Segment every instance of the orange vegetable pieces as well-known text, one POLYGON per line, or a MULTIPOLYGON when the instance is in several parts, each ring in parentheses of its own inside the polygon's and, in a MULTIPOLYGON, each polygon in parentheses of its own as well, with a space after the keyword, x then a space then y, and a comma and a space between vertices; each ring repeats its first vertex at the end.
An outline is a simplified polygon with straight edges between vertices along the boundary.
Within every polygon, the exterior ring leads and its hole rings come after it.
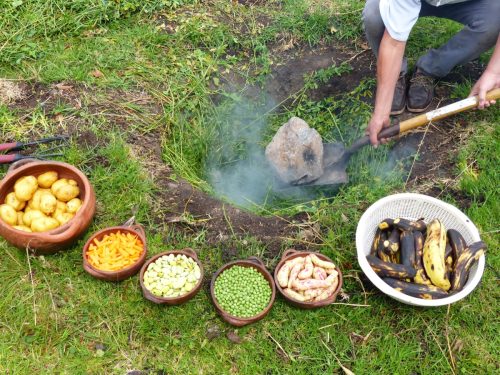
POLYGON ((134 264, 140 257, 144 250, 144 246, 141 240, 136 236, 129 233, 123 233, 119 231, 118 232, 107 234, 100 240, 94 239, 87 252, 87 258, 90 264, 95 268, 104 271, 117 271, 134 264))

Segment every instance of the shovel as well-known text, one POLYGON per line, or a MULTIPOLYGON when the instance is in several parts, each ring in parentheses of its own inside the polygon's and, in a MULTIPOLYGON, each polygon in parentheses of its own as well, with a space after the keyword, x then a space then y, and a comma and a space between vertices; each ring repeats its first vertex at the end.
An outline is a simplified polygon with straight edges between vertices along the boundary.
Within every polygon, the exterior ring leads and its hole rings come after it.
MULTIPOLYGON (((360 149, 370 143, 369 137, 365 136, 355 141, 347 150, 342 143, 334 143, 324 144, 324 174, 316 180, 312 182, 305 184, 296 183, 295 186, 309 186, 332 185, 344 184, 348 182, 348 178, 346 170, 350 157, 360 149)), ((425 125, 433 121, 437 121, 458 113, 466 111, 477 107, 479 101, 477 95, 428 112, 409 119, 384 129, 378 135, 378 139, 388 139, 425 125)), ((487 100, 493 100, 500 99, 500 87, 488 92, 486 96, 487 100)))

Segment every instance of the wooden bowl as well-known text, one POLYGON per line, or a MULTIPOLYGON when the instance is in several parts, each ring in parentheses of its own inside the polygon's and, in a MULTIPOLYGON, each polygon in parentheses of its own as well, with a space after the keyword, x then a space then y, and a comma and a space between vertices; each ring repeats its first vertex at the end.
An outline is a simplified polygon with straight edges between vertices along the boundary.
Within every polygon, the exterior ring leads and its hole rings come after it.
POLYGON ((328 298, 322 301, 318 301, 306 302, 298 301, 290 297, 283 292, 283 288, 278 283, 277 275, 279 271, 286 261, 288 261, 297 257, 305 257, 310 254, 315 254, 320 259, 334 263, 331 259, 320 253, 314 252, 301 251, 297 251, 292 249, 287 249, 284 253, 282 258, 278 264, 275 269, 274 274, 275 283, 276 287, 285 300, 286 300, 291 304, 298 307, 306 309, 312 309, 317 308, 328 305, 334 302, 337 296, 341 289, 343 283, 343 279, 342 274, 339 268, 337 266, 336 268, 338 275, 339 280, 337 288, 332 295, 328 298))
POLYGON ((271 309, 275 299, 276 294, 276 290, 272 276, 267 270, 263 262, 258 258, 252 256, 245 260, 239 260, 228 263, 222 266, 213 276, 211 281, 210 290, 211 297, 216 310, 223 320, 232 325, 237 326, 244 326, 259 321, 267 315, 271 309), (266 308, 258 314, 252 317, 246 318, 238 317, 231 315, 225 311, 223 309, 218 303, 214 291, 216 278, 224 271, 236 265, 244 267, 250 267, 254 268, 262 274, 266 279, 271 287, 272 293, 270 300, 266 308))
POLYGON ((185 248, 181 250, 173 250, 160 253, 149 259, 142 267, 140 274, 140 283, 143 293, 144 298, 156 304, 177 305, 184 303, 193 298, 199 291, 202 285, 204 274, 204 272, 202 264, 198 258, 196 252, 190 248, 185 248), (193 259, 198 265, 200 269, 200 278, 194 288, 189 292, 181 296, 175 297, 159 297, 153 294, 145 287, 143 279, 144 279, 144 274, 150 264, 159 258, 166 255, 171 255, 169 254, 178 255, 184 255, 193 259))
POLYGON ((137 273, 145 262, 147 254, 147 246, 145 233, 143 227, 136 224, 137 225, 109 227, 98 232, 91 236, 84 246, 82 254, 83 260, 83 267, 86 272, 98 279, 108 281, 121 281, 137 273), (88 260, 87 252, 92 242, 96 239, 100 241, 106 234, 117 233, 115 232, 129 233, 138 237, 143 242, 143 251, 136 263, 122 269, 115 271, 106 271, 100 270, 92 266, 88 260))
POLYGON ((13 191, 15 182, 21 177, 31 175, 36 177, 45 172, 52 170, 58 172, 60 178, 68 178, 76 181, 80 190, 80 198, 82 201, 82 206, 75 216, 65 224, 51 231, 36 233, 31 233, 17 230, 0 220, 0 235, 14 246, 23 249, 28 248, 34 255, 45 255, 52 254, 72 244, 86 231, 90 224, 95 213, 95 206, 96 200, 94 190, 87 178, 80 170, 69 164, 61 162, 51 161, 34 161, 26 164, 11 168, 7 174, 0 183, 0 202, 4 202, 6 195, 13 191))

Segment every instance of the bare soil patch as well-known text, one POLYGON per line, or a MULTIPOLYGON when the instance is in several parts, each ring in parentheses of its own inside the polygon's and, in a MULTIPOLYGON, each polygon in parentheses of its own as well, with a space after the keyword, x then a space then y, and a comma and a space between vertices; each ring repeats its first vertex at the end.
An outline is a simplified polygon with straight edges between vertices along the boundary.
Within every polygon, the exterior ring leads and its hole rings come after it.
POLYGON ((272 99, 276 103, 286 105, 293 100, 293 96, 303 89, 305 76, 321 69, 325 69, 335 65, 339 65, 344 62, 348 62, 352 67, 352 71, 332 78, 326 83, 313 90, 309 91, 308 95, 314 100, 319 100, 351 91, 365 78, 375 76, 375 65, 370 50, 363 50, 355 52, 341 45, 326 45, 317 47, 303 46, 295 46, 291 40, 289 47, 285 44, 277 44, 273 47, 273 58, 276 62, 271 73, 262 85, 249 85, 245 83, 245 77, 235 71, 225 74, 221 78, 221 82, 224 88, 229 91, 241 91, 243 95, 253 98, 260 98, 265 95, 272 99))

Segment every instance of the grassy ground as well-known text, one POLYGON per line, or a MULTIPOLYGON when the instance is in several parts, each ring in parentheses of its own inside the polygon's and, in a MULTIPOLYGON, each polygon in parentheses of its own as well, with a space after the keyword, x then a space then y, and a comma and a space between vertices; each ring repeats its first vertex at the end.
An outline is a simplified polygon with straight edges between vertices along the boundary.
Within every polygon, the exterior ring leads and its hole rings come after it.
MULTIPOLYGON (((242 102, 241 93, 222 85, 222 77, 230 71, 242 77, 245 84, 263 84, 280 58, 273 52, 284 43, 315 46, 341 42, 361 51, 360 15, 364 2, 348 0, 329 2, 310 0, 266 1, 252 8, 228 1, 70 1, 8 1, 0 18, 0 76, 49 84, 65 81, 79 87, 79 106, 62 101, 48 109, 38 102, 27 109, 0 104, 1 139, 25 139, 75 129, 96 134, 97 144, 72 143, 63 159, 84 170, 95 187, 98 199, 97 215, 87 234, 69 250, 53 256, 30 257, 1 240, 0 278, 4 291, 0 300, 0 372, 5 373, 125 373, 132 370, 159 374, 188 373, 213 374, 342 373, 342 365, 358 374, 392 374, 497 373, 499 356, 498 321, 499 216, 498 166, 500 109, 461 117, 474 128, 455 160, 454 179, 433 181, 445 191, 439 198, 454 202, 452 190, 462 192, 472 203, 465 211, 477 225, 490 248, 482 284, 467 299, 446 308, 422 309, 405 306, 363 287, 355 255, 354 236, 357 221, 367 206, 391 192, 404 191, 399 165, 387 171, 387 148, 367 149, 357 155, 350 168, 351 182, 333 199, 294 203, 287 201, 256 207, 256 211, 284 215, 307 211, 311 221, 320 223, 321 237, 311 248, 325 253, 341 265, 345 279, 342 303, 310 312, 291 307, 278 298, 267 319, 236 331, 242 342, 235 343, 226 337, 234 329, 219 320, 204 289, 190 303, 177 307, 156 306, 144 300, 136 277, 117 284, 96 281, 82 271, 81 248, 91 232, 124 221, 133 214, 147 227, 150 254, 187 245, 198 250, 208 277, 222 264, 226 245, 207 246, 201 233, 190 235, 154 221, 158 188, 150 178, 145 161, 135 151, 132 140, 135 134, 160 134, 164 159, 178 174, 200 188, 211 191, 204 172, 207 162, 241 155, 241 141, 235 136, 230 155, 213 153, 223 146, 220 135, 228 133, 231 123, 226 115, 242 102), (145 91, 158 109, 142 106, 122 93, 145 91)), ((281 110, 257 116, 264 125, 262 143, 292 114, 303 117, 328 139, 348 142, 361 134, 371 109, 365 99, 374 93, 373 77, 367 77, 359 87, 337 99, 311 100, 309 90, 348 70, 345 66, 318 72, 307 79, 303 90, 293 94, 281 110)), ((457 29, 456 24, 420 20, 410 42, 410 61, 436 40, 428 40, 428 27, 438 27, 441 40, 457 29)), ((233 238, 240 255, 262 255, 265 250, 254 238, 233 238)), ((454 96, 460 97, 467 93, 467 85, 453 87, 454 96)), ((277 258, 264 258, 270 269, 277 263, 277 258)))

